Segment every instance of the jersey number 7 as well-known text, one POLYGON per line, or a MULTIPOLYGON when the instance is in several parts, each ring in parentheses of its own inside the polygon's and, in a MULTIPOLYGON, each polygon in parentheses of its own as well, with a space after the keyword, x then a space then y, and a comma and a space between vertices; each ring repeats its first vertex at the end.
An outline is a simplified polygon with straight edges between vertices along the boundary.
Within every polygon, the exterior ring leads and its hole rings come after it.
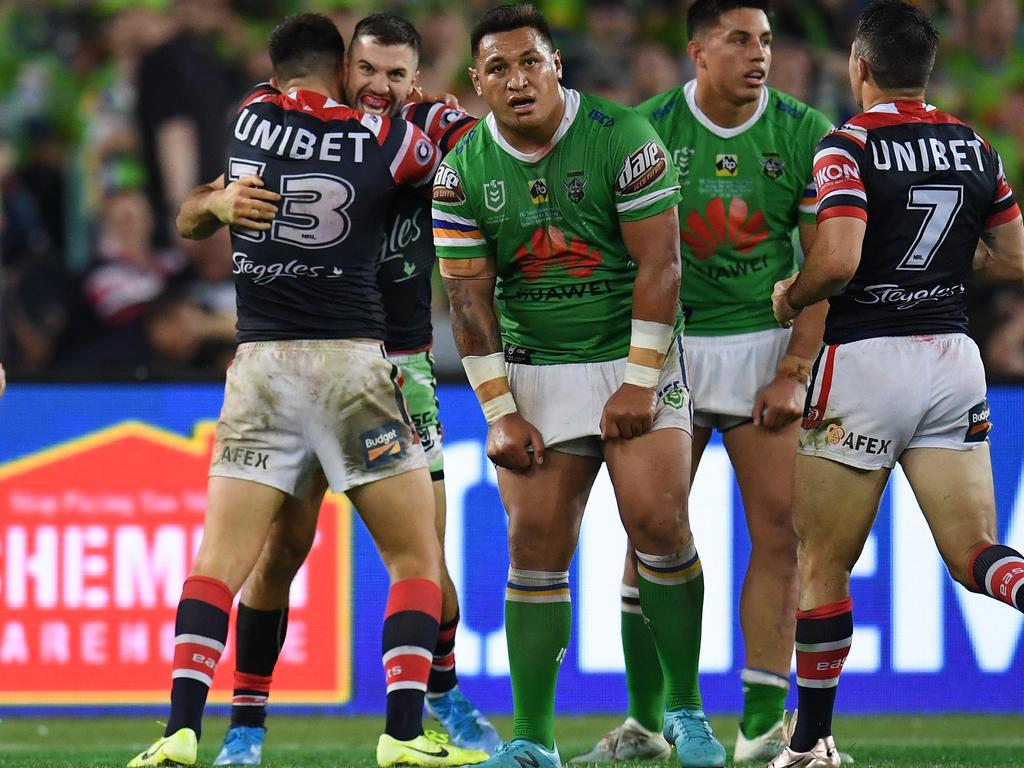
POLYGON ((901 261, 897 269, 922 271, 927 269, 947 236, 963 204, 964 188, 959 185, 922 185, 910 187, 907 205, 908 210, 925 212, 925 216, 914 243, 901 261))

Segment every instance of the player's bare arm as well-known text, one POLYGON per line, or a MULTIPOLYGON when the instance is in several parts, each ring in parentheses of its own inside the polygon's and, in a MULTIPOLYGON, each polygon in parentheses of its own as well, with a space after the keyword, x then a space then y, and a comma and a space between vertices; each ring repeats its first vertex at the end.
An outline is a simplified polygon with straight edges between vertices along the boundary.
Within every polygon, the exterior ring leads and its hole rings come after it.
MULTIPOLYGON (((800 418, 803 412, 805 396, 813 362, 820 348, 828 306, 827 301, 821 301, 802 312, 795 320, 785 353, 777 368, 775 378, 758 393, 753 406, 752 415, 754 424, 771 431, 780 431, 800 418)), ((799 234, 802 250, 806 255, 811 252, 816 232, 816 224, 799 224, 799 234)))
POLYGON ((176 221, 177 228, 182 237, 198 240, 208 238, 222 225, 234 226, 260 231, 268 230, 277 210, 275 203, 281 198, 278 194, 263 188, 263 182, 258 176, 249 175, 225 185, 223 174, 211 183, 198 186, 191 191, 183 202, 176 221))
POLYGON ((1019 216, 1011 221, 983 232, 981 238, 981 244, 985 250, 983 261, 979 270, 984 277, 994 280, 1024 281, 1024 220, 1019 216))
POLYGON ((648 218, 634 222, 620 222, 625 247, 637 267, 632 297, 633 339, 631 343, 625 383, 609 398, 602 415, 601 430, 603 439, 629 439, 649 431, 653 423, 658 377, 671 339, 677 311, 681 266, 679 247, 678 213, 675 207, 648 218), (651 345, 637 343, 638 328, 642 332, 658 329, 664 338, 651 345), (631 379, 630 370, 643 374, 636 380, 631 379))
POLYGON ((544 444, 539 431, 518 413, 507 377, 499 327, 493 304, 496 279, 496 263, 494 258, 440 259, 440 269, 450 302, 452 333, 471 384, 480 402, 489 425, 486 454, 497 465, 510 470, 527 471, 535 462, 543 464, 544 444))
POLYGON ((863 240, 866 229, 866 221, 853 217, 841 216, 827 219, 819 223, 817 236, 802 270, 792 277, 777 283, 773 292, 773 310, 776 318, 783 327, 789 327, 797 316, 806 308, 840 292, 852 278, 860 263, 863 240))

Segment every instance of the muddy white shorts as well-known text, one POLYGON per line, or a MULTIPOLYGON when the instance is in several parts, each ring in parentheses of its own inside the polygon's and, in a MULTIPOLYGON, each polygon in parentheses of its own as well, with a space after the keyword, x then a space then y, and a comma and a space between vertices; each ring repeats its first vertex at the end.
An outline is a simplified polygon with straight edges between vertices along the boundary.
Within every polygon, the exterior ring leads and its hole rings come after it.
MULTIPOLYGON (((546 447, 567 453, 599 457, 603 456, 600 434, 600 420, 607 401, 623 383, 626 362, 625 358, 606 362, 542 365, 508 364, 510 385, 520 414, 540 431, 546 447)), ((677 337, 673 342, 662 369, 657 390, 657 403, 652 430, 676 428, 692 434, 690 400, 682 351, 682 337, 677 337)))
POLYGON ((779 362, 785 354, 791 330, 778 328, 748 333, 723 336, 687 336, 685 345, 687 366, 690 378, 694 415, 694 426, 725 431, 751 421, 754 402, 758 392, 773 380, 779 362))
POLYGON ((883 337, 824 347, 815 364, 799 442, 799 453, 826 458, 861 469, 892 468, 904 451, 911 448, 940 448, 970 451, 985 441, 991 428, 984 370, 975 341, 963 334, 944 334, 931 336, 883 337))
POLYGON ((242 343, 227 374, 224 403, 216 428, 210 475, 255 481, 301 497, 321 467, 333 491, 339 492, 427 465, 399 388, 397 368, 385 358, 381 344, 364 340, 307 340, 242 343))

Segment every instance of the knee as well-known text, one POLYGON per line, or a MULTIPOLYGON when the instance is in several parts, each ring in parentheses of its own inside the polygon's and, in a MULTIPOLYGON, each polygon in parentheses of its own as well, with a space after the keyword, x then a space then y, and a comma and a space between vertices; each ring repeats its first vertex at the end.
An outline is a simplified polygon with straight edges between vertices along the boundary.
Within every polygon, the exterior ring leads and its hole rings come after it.
POLYGON ((995 543, 991 537, 985 536, 965 547, 960 545, 952 552, 941 552, 944 562, 951 577, 970 591, 979 591, 973 572, 974 559, 978 551, 995 543))
POLYGON ((522 521, 510 526, 508 540, 510 562, 513 567, 535 570, 563 570, 567 568, 575 547, 575 539, 564 531, 559 531, 539 521, 522 521))
POLYGON ((805 542, 801 541, 797 549, 797 560, 801 584, 807 585, 814 583, 831 582, 837 579, 848 581, 854 564, 846 561, 833 551, 821 546, 808 546, 805 542))
POLYGON ((655 555, 664 555, 679 551, 693 538, 688 527, 681 519, 666 516, 660 518, 652 516, 644 516, 630 521, 627 527, 627 531, 631 545, 640 552, 655 555))
POLYGON ((748 527, 751 543, 752 557, 768 557, 784 566, 796 562, 799 539, 793 525, 792 515, 788 507, 783 509, 759 514, 751 509, 748 527))

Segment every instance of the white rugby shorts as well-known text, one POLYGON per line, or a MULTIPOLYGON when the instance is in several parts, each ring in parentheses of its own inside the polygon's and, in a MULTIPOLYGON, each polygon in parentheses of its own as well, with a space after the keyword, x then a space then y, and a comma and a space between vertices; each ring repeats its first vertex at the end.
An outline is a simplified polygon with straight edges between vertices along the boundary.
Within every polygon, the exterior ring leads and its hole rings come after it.
POLYGON ((963 333, 937 335, 875 338, 824 347, 815 364, 798 447, 801 454, 823 457, 857 468, 870 470, 893 467, 905 450, 912 448, 939 448, 970 451, 985 441, 991 428, 983 365, 976 343, 963 333))
MULTIPOLYGON (((546 448, 579 455, 603 457, 600 422, 605 404, 624 381, 626 358, 606 362, 541 365, 507 363, 510 385, 520 414, 541 432, 546 448)), ((677 337, 671 344, 662 369, 657 389, 657 402, 652 430, 676 428, 691 434, 691 407, 681 337, 677 337)))
POLYGON ((687 366, 691 380, 691 395, 694 409, 693 426, 718 430, 723 432, 751 421, 754 402, 758 392, 774 379, 779 362, 785 354, 791 333, 789 329, 776 328, 748 333, 719 336, 687 336, 685 345, 687 366))
POLYGON ((304 496, 320 468, 336 493, 425 466, 427 461, 411 423, 398 382, 398 369, 385 358, 382 345, 370 340, 345 340, 258 341, 240 344, 227 374, 224 403, 216 428, 210 475, 255 481, 296 496, 304 496))

